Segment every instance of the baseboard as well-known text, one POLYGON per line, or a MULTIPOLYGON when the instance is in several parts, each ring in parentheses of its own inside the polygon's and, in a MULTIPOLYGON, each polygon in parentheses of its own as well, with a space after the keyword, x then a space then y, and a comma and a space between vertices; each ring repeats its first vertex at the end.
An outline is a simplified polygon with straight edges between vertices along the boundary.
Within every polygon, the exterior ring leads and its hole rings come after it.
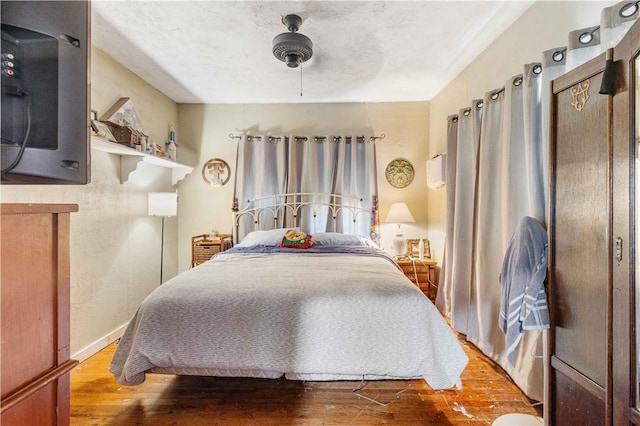
POLYGON ((71 358, 82 362, 103 349, 107 346, 112 343, 118 339, 123 335, 128 323, 126 323, 121 326, 102 338, 87 346, 74 354, 72 354, 71 358))

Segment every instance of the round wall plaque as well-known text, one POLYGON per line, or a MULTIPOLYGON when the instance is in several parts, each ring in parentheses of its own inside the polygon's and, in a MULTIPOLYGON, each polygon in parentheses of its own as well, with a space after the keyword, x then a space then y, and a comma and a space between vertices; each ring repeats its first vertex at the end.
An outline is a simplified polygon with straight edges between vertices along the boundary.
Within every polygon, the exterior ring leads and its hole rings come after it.
POLYGON ((415 176, 414 166, 407 160, 403 158, 398 158, 391 161, 387 166, 385 170, 385 175, 386 179, 390 185, 396 188, 404 188, 411 184, 415 176))
POLYGON ((205 182, 211 186, 218 187, 225 185, 230 180, 230 167, 224 160, 217 158, 211 158, 203 165, 202 172, 202 176, 205 182))

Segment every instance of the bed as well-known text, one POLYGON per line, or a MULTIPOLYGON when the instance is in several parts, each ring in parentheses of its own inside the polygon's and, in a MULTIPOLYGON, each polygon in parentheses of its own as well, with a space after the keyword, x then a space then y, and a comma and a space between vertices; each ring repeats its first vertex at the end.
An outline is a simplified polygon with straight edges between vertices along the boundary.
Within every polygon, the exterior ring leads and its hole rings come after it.
POLYGON ((109 369, 122 385, 136 385, 144 382, 147 373, 191 375, 252 377, 318 381, 337 380, 423 379, 434 389, 446 389, 460 384, 460 376, 468 360, 457 339, 431 301, 409 281, 385 252, 374 245, 369 238, 332 232, 311 233, 312 245, 305 249, 281 247, 283 237, 288 228, 251 231, 232 249, 217 254, 210 260, 175 277, 156 289, 141 304, 121 338, 109 369))

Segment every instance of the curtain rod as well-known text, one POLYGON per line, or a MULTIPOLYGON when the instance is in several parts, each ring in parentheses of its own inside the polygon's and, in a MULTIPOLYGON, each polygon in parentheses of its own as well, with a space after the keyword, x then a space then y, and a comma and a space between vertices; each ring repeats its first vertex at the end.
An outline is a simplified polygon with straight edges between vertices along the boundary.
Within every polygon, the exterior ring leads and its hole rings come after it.
MULTIPOLYGON (((384 139, 386 135, 384 133, 379 136, 371 136, 369 141, 373 142, 384 139)), ((315 142, 328 140, 326 136, 314 136, 313 138, 315 142)), ((292 136, 297 141, 305 141, 309 138, 305 136, 292 136)), ((256 139, 257 140, 262 140, 262 136, 256 136, 246 135, 247 139, 250 140, 256 139)), ((232 139, 241 139, 242 135, 235 135, 231 133, 227 136, 232 139)), ((272 141, 281 139, 282 137, 267 136, 268 140, 272 141)), ((334 136, 332 141, 337 142, 341 140, 343 136, 334 136)), ((356 140, 360 140, 364 141, 365 136, 356 136, 356 140)), ((353 138, 350 135, 344 138, 349 141, 353 138)), ((289 139, 288 135, 283 137, 286 139, 289 139)))

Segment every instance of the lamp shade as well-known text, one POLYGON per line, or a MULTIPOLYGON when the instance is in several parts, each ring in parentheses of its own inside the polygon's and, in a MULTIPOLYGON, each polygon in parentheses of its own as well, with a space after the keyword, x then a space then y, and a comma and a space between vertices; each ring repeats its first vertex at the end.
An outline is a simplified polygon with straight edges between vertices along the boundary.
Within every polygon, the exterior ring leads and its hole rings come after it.
POLYGON ((386 223, 411 223, 415 222, 415 221, 406 203, 393 203, 387 215, 386 219, 386 223))
POLYGON ((177 192, 152 192, 148 194, 148 214, 151 216, 161 216, 168 217, 177 215, 177 199, 178 195, 177 192))

